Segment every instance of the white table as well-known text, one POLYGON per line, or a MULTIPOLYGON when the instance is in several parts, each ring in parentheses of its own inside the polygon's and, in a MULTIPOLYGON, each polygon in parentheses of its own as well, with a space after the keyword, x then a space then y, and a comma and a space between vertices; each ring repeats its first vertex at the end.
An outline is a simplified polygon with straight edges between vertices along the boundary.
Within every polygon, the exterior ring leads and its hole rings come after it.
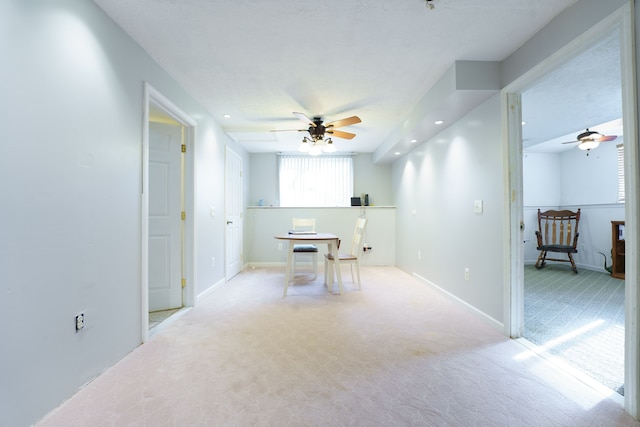
MULTIPOLYGON (((287 291, 290 279, 290 275, 293 256, 293 249, 295 244, 326 244, 328 248, 328 252, 337 255, 334 257, 337 274, 339 293, 342 294, 343 290, 343 286, 338 254, 338 243, 339 239, 336 235, 328 233, 302 234, 292 234, 286 233, 274 236, 276 239, 289 241, 289 245, 285 278, 283 297, 287 295, 287 291)), ((333 276, 330 281, 325 280, 331 292, 333 285, 333 276)))

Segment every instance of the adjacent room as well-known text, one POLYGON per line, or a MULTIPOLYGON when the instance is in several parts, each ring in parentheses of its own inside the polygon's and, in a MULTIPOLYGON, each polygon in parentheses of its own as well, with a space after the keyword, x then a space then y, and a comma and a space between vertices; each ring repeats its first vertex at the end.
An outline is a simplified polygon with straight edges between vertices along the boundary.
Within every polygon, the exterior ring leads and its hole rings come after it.
MULTIPOLYGON (((615 243, 625 218, 624 167, 624 139, 622 121, 622 101, 619 27, 611 26, 592 44, 546 75, 523 94, 523 195, 526 230, 524 243, 525 271, 525 311, 524 336, 549 357, 558 357, 588 377, 624 396, 624 261, 614 254, 619 245, 615 243), (542 269, 535 268, 539 254, 536 233, 539 229, 537 210, 580 210, 579 228, 574 257, 579 273, 575 275, 569 264, 549 261, 542 269), (567 129, 565 123, 582 123, 582 129, 549 139, 550 129, 567 129), (587 141, 581 140, 580 136, 596 139, 587 141), (590 136, 584 132, 598 132, 590 136)), ((556 257, 566 262, 568 254, 554 253, 556 257)))

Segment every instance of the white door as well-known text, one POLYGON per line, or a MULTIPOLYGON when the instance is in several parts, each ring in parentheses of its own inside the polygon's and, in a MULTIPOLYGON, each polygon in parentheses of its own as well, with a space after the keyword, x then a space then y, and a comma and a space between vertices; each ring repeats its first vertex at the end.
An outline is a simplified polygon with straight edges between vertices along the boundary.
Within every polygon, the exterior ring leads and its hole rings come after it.
POLYGON ((149 312, 182 307, 182 222, 181 213, 182 187, 182 126, 178 124, 156 123, 150 121, 149 136, 149 300, 149 312))
POLYGON ((226 227, 226 271, 225 275, 227 280, 233 277, 242 269, 243 259, 243 249, 242 245, 243 233, 243 195, 242 172, 242 158, 227 148, 226 152, 225 169, 225 205, 226 227))

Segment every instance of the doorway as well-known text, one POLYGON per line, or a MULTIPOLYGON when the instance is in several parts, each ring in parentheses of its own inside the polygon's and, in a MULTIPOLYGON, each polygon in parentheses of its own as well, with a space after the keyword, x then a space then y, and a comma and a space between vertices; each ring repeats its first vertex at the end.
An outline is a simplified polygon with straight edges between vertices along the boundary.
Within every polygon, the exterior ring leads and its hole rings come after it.
MULTIPOLYGON (((583 51, 553 69, 522 94, 523 175, 524 255, 524 324, 523 337, 549 358, 560 361, 609 389, 624 396, 624 282, 611 277, 602 266, 602 254, 611 254, 611 220, 624 220, 624 204, 618 201, 618 165, 617 144, 624 143, 622 120, 622 92, 620 76, 620 28, 614 27, 583 51), (576 257, 579 274, 575 274, 568 265, 550 261, 541 270, 534 267, 537 256, 537 209, 581 211, 576 257), (586 129, 608 136, 598 146, 584 151, 576 138, 586 129), (594 98, 603 99, 595 107, 590 100, 594 98), (605 68, 599 67, 599 59, 609 65, 605 68), (570 125, 575 128, 564 136, 570 125)), ((567 255, 555 253, 550 257, 567 260, 567 255)))
POLYGON ((149 286, 149 330, 154 327, 184 306, 183 278, 184 262, 184 229, 183 225, 184 199, 184 153, 182 147, 186 146, 184 139, 186 128, 152 103, 150 110, 149 127, 149 238, 148 242, 149 252, 148 268, 149 286))
POLYGON ((149 336, 149 329, 175 318, 194 302, 194 261, 193 257, 194 233, 194 130, 195 122, 150 85, 145 84, 145 110, 143 130, 143 161, 141 222, 142 226, 141 243, 142 250, 141 259, 141 341, 145 342, 149 336))
POLYGON ((227 147, 225 158, 225 206, 226 228, 226 237, 225 278, 228 281, 242 270, 243 264, 243 202, 242 159, 237 153, 227 147))
MULTIPOLYGON (((525 242, 537 225, 525 209, 523 198, 523 126, 522 111, 526 108, 522 95, 546 75, 575 57, 577 52, 583 52, 603 39, 615 28, 620 39, 620 73, 623 87, 635 89, 635 64, 633 60, 633 41, 631 21, 633 5, 628 3, 547 59, 538 67, 503 91, 505 121, 507 125, 508 155, 505 164, 513 172, 509 177, 509 186, 506 195, 508 202, 508 232, 512 244, 505 260, 510 269, 506 274, 509 287, 505 301, 506 328, 511 337, 520 338, 524 332, 524 298, 525 242)), ((638 335, 637 308, 638 302, 637 283, 627 280, 624 292, 625 321, 624 336, 624 398, 611 396, 623 403, 627 412, 634 416, 638 415, 638 335)), ((637 178, 638 161, 636 144, 629 144, 624 153, 626 189, 627 198, 623 209, 628 228, 630 223, 636 224, 638 219, 637 178)), ((637 133, 637 108, 634 97, 635 90, 624 90, 622 94, 621 105, 625 141, 635 141, 637 133)), ((637 257, 637 235, 627 237, 627 253, 631 252, 637 257)), ((627 260, 626 277, 637 277, 637 259, 633 264, 627 260)), ((590 252, 586 247, 578 248, 583 252, 590 252)), ((590 102, 590 106, 597 106, 597 102, 590 102)), ((545 181, 540 174, 539 182, 545 181)))

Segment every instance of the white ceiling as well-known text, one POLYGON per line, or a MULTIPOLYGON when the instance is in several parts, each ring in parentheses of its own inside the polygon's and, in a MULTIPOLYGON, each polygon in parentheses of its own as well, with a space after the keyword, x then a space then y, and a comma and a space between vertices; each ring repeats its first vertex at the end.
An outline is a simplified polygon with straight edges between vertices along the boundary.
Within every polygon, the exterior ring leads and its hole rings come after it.
MULTIPOLYGON (((94 0, 108 14, 221 123, 224 130, 250 152, 295 152, 304 134, 296 132, 270 132, 275 129, 304 129, 305 125, 291 114, 297 112, 331 121, 354 115, 362 118, 362 123, 340 129, 358 134, 353 140, 333 139, 340 152, 374 152, 381 144, 388 153, 405 147, 396 140, 410 135, 398 131, 455 61, 501 61, 511 54, 555 16, 578 0, 434 0, 435 9, 425 8, 425 0, 395 0, 391 2, 364 0, 325 0, 321 1, 289 0, 258 1, 240 0, 94 0)), ((568 133, 609 120, 602 112, 610 104, 620 103, 608 94, 610 87, 597 86, 597 91, 586 91, 577 79, 602 77, 611 84, 619 64, 609 51, 605 61, 599 52, 584 56, 577 68, 569 66, 524 95, 525 120, 524 137, 532 142, 548 138, 553 134, 568 133), (556 100, 563 94, 569 97, 573 106, 592 105, 593 118, 569 119, 577 108, 551 115, 552 106, 567 105, 556 100), (568 85, 566 78, 577 84, 568 85), (571 87, 568 93, 559 90, 571 87)), ((478 100, 470 99, 440 110, 450 123, 466 111, 464 105, 478 100)), ((410 137, 425 140, 443 127, 423 122, 410 137)))
POLYGON ((577 134, 582 132, 587 128, 605 134, 622 135, 622 104, 620 42, 620 33, 618 28, 612 28, 609 34, 550 73, 522 95, 523 120, 527 123, 523 128, 523 138, 525 150, 529 152, 556 152, 574 148, 577 144, 562 144, 562 142, 575 141, 577 134))

